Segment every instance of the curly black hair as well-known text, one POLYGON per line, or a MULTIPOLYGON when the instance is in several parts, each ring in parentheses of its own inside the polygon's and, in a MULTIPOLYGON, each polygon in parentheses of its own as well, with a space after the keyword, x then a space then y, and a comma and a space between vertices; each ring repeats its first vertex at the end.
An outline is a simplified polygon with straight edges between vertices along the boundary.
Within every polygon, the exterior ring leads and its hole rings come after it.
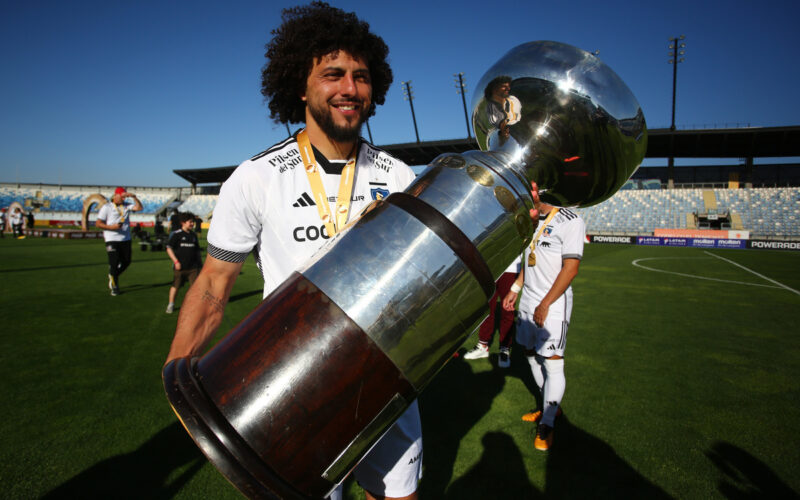
POLYGON ((308 75, 315 61, 324 56, 338 50, 343 50, 366 61, 370 74, 372 89, 372 105, 368 116, 374 115, 376 106, 385 103, 385 95, 393 80, 393 74, 387 61, 388 47, 382 39, 369 31, 369 24, 358 19, 355 13, 348 13, 322 2, 314 1, 309 5, 290 8, 282 11, 282 25, 271 32, 273 38, 266 46, 265 56, 268 61, 262 69, 262 83, 261 92, 268 104, 271 118, 278 123, 300 123, 305 121, 305 103, 299 96, 305 93, 308 75))
POLYGON ((495 91, 496 88, 503 84, 512 82, 512 77, 505 75, 500 75, 489 82, 484 90, 484 95, 485 99, 490 100, 495 91))

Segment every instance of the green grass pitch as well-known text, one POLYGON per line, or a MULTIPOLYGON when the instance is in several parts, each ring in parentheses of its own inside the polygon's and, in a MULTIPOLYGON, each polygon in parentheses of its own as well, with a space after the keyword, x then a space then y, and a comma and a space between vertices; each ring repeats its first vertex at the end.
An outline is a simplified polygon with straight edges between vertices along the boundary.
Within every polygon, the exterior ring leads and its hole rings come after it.
MULTIPOLYGON (((563 403, 565 416, 557 421, 553 449, 545 454, 532 449, 534 427, 519 418, 534 406, 532 377, 521 349, 513 350, 511 369, 496 369, 496 357, 469 362, 454 357, 420 396, 425 447, 424 476, 419 488, 422 499, 622 498, 797 498, 800 480, 800 254, 775 251, 712 250, 589 244, 574 285, 575 301, 566 356, 567 391, 563 403)), ((102 242, 7 238, 0 240, 0 288, 2 319, 0 354, 0 455, 1 498, 242 498, 203 457, 173 415, 162 390, 160 373, 178 317, 164 313, 172 271, 164 253, 134 250, 134 263, 121 279, 123 294, 112 298, 107 289, 105 253, 102 242)), ((262 281, 251 257, 235 285, 219 335, 228 331, 260 301, 262 281)), ((348 481, 346 491, 350 498, 362 498, 356 486, 348 481)), ((475 333, 465 342, 465 349, 476 341, 475 333)))

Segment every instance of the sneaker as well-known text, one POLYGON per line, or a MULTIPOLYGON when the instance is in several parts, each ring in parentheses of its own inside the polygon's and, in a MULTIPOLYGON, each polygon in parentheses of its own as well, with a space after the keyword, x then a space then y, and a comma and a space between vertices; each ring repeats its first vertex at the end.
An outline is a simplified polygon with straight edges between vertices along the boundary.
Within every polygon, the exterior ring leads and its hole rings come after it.
MULTIPOLYGON (((542 414, 541 410, 537 410, 532 412, 524 414, 522 417, 522 420, 528 422, 538 422, 541 418, 542 414)), ((560 405, 557 410, 556 417, 560 417, 563 413, 560 405)))
POLYGON ((168 314, 172 314, 174 310, 174 305, 173 303, 169 303, 167 307, 165 312, 168 314))
POLYGON ((542 451, 546 451, 552 446, 553 438, 553 428, 544 424, 540 424, 537 429, 537 433, 534 441, 534 445, 535 449, 542 451))
POLYGON ((116 296, 120 294, 119 288, 115 287, 114 286, 111 290, 111 296, 116 296))
POLYGON ((499 355, 498 362, 498 367, 503 368, 508 368, 510 365, 510 351, 506 348, 501 348, 499 355))
POLYGON ((489 358, 489 351, 488 346, 478 343, 475 348, 469 351, 464 355, 464 359, 471 360, 485 358, 489 358))

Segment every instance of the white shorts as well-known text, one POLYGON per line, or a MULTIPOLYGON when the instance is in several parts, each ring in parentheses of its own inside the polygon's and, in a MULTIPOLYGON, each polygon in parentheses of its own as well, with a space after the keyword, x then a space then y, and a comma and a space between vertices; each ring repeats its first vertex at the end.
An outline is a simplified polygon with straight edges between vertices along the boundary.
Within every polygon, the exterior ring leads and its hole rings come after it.
POLYGON ((558 300, 551 306, 542 328, 538 327, 534 322, 532 313, 520 311, 517 321, 516 341, 528 350, 534 350, 540 356, 547 358, 557 355, 563 357, 566 345, 568 325, 571 314, 571 301, 564 301, 558 300))
MULTIPOLYGON (((403 414, 353 470, 353 475, 361 487, 375 495, 389 497, 402 497, 410 495, 416 491, 418 483, 422 476, 422 441, 421 424, 417 400, 415 400, 403 414)), ((343 498, 340 485, 329 498, 334 500, 343 498)))

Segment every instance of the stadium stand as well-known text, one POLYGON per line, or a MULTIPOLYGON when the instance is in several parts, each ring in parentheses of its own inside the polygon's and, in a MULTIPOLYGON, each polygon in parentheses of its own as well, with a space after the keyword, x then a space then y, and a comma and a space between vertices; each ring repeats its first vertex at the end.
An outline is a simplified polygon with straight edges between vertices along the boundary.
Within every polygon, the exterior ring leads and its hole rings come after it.
POLYGON ((768 188, 716 189, 712 190, 699 188, 662 190, 644 189, 629 189, 621 190, 611 198, 600 204, 591 207, 576 209, 587 223, 587 231, 591 233, 628 234, 648 235, 658 228, 697 229, 697 213, 729 216, 729 222, 722 224, 721 229, 744 229, 750 231, 752 238, 800 238, 800 187, 775 187, 768 188))
POLYGON ((190 212, 198 216, 204 220, 208 220, 210 217, 216 204, 218 196, 210 194, 196 194, 188 197, 178 208, 179 211, 184 212, 190 212))
MULTIPOLYGON (((719 215, 724 220, 715 227, 721 229, 749 230, 752 238, 781 239, 800 239, 800 187, 728 188, 694 188, 662 189, 659 181, 650 179, 638 180, 634 179, 627 182, 623 188, 611 198, 600 204, 591 207, 576 209, 586 221, 587 231, 592 234, 612 234, 651 235, 657 229, 695 229, 708 227, 705 222, 709 216, 719 215)), ((70 186, 1 184, 0 189, 0 207, 6 207, 12 202, 17 201, 27 208, 35 208, 38 220, 79 220, 83 200, 91 193, 108 194, 114 187, 92 186, 70 186)), ((133 222, 154 222, 157 216, 166 217, 173 208, 183 212, 192 212, 208 222, 218 199, 216 194, 190 194, 187 188, 132 188, 144 205, 143 213, 133 215, 133 222)))

